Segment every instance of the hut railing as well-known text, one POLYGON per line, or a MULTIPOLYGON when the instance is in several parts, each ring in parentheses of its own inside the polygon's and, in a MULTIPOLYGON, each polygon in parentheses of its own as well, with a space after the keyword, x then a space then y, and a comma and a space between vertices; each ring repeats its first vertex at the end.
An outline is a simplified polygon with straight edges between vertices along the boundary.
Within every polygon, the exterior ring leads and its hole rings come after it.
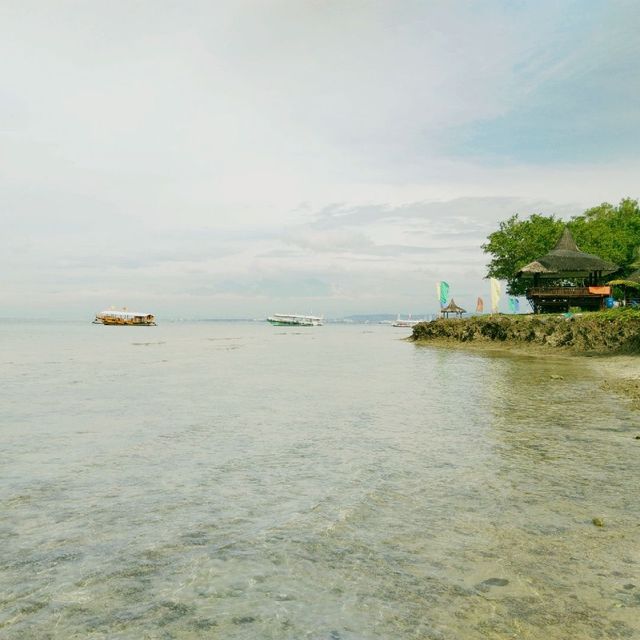
POLYGON ((526 294, 527 297, 538 296, 553 297, 602 297, 604 294, 598 294, 590 293, 589 287, 536 287, 534 288, 527 289, 526 294))

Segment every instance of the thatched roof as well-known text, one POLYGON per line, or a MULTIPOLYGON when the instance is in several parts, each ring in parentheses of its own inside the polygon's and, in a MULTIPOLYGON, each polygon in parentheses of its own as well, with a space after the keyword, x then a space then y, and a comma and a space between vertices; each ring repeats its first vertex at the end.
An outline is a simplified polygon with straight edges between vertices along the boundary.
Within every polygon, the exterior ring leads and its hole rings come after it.
POLYGON ((625 279, 631 281, 638 283, 640 283, 640 269, 637 269, 626 277, 625 279))
POLYGON ((628 287, 636 288, 640 288, 640 268, 630 274, 624 278, 616 279, 610 281, 606 284, 613 285, 622 285, 628 287))
POLYGON ((587 275, 592 272, 600 272, 604 275, 617 271, 619 267, 594 255, 580 251, 566 226, 561 236, 553 250, 521 268, 516 275, 525 277, 539 274, 544 277, 580 276, 587 275))
POLYGON ((611 281, 606 284, 611 285, 629 287, 637 289, 640 289, 640 282, 624 279, 616 279, 611 281))
POLYGON ((460 314, 465 313, 467 311, 457 305, 452 298, 449 304, 445 307, 441 309, 442 314, 443 313, 456 313, 460 314))

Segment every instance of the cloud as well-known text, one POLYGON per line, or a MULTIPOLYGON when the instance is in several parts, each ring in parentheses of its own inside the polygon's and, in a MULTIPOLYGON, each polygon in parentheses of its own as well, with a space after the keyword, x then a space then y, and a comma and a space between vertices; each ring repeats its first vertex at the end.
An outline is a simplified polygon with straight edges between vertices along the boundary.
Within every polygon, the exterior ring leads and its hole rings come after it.
POLYGON ((372 241, 362 232, 344 229, 324 230, 318 230, 311 228, 304 228, 290 233, 285 237, 285 241, 300 248, 316 252, 347 253, 359 253, 367 250, 373 247, 372 241))
POLYGON ((570 162, 581 163, 591 159, 603 162, 622 157, 634 160, 640 137, 640 70, 635 61, 640 55, 640 41, 636 36, 636 26, 640 18, 640 4, 632 2, 603 3, 591 2, 589 9, 577 15, 571 2, 562 9, 559 19, 567 28, 547 32, 518 66, 519 90, 515 90, 509 110, 490 118, 482 116, 453 130, 443 131, 442 142, 447 149, 459 155, 482 157, 485 161, 502 162, 525 161, 545 164, 551 162, 570 162))
POLYGON ((600 1, 515 3, 498 0, 481 3, 409 0, 398 2, 196 1, 142 0, 134 4, 110 3, 2 4, 0 11, 5 34, 0 42, 0 218, 0 293, 6 314, 80 312, 97 304, 149 305, 173 313, 251 315, 274 295, 284 308, 313 299, 337 313, 404 308, 435 279, 446 276, 461 291, 473 291, 483 279, 485 258, 478 246, 499 221, 515 213, 553 212, 566 217, 597 203, 634 195, 640 164, 630 153, 639 139, 637 3, 600 1))
POLYGON ((574 204, 560 204, 542 200, 531 200, 515 197, 467 197, 441 201, 427 201, 406 203, 401 205, 383 204, 372 204, 355 206, 335 203, 324 208, 315 214, 312 226, 322 229, 329 229, 396 221, 414 226, 427 226, 435 232, 450 233, 458 230, 468 232, 471 224, 476 231, 483 230, 487 222, 491 222, 517 211, 530 212, 556 212, 560 214, 577 212, 581 208, 574 204))

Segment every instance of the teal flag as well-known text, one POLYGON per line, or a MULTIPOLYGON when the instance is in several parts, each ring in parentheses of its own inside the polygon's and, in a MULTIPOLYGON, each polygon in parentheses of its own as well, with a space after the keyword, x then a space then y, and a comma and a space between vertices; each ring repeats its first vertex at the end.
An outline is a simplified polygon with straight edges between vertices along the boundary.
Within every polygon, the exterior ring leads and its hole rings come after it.
POLYGON ((441 307, 445 306, 448 298, 449 290, 449 283, 442 281, 438 283, 438 292, 440 305, 441 307))
POLYGON ((519 300, 516 298, 509 298, 509 308, 512 314, 513 312, 514 314, 519 312, 519 300))

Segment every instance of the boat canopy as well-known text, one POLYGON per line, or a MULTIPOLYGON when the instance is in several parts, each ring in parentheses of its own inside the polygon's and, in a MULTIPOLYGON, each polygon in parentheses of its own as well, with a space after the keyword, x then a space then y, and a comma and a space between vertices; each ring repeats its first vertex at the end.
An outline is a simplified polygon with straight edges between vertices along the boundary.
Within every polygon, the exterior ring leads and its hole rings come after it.
POLYGON ((153 317, 153 314, 138 312, 123 311, 113 310, 107 310, 99 313, 97 315, 98 318, 105 317, 119 318, 126 319, 131 319, 137 317, 153 317))
POLYGON ((304 319, 322 320, 322 317, 308 315, 288 314, 280 314, 276 313, 271 317, 278 318, 304 319))

